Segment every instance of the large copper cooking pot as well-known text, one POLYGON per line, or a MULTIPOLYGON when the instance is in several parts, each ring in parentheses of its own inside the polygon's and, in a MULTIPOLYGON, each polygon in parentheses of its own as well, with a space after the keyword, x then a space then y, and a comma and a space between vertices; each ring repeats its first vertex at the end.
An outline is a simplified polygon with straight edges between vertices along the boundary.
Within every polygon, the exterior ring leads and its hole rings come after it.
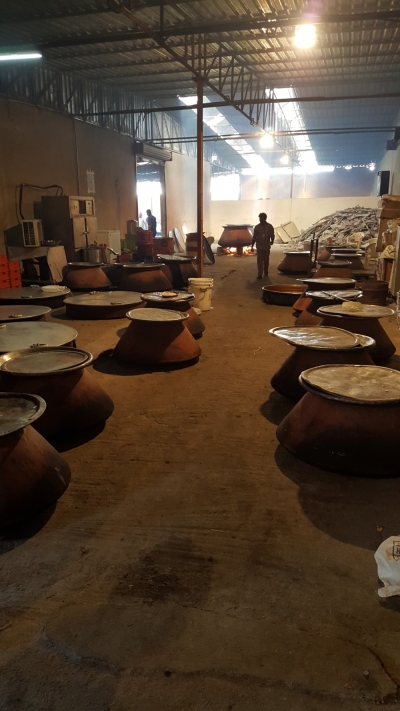
POLYGON ((99 289, 107 289, 112 285, 102 268, 104 265, 87 262, 72 262, 67 265, 63 279, 63 285, 74 291, 89 291, 99 289))
POLYGON ((142 305, 140 294, 132 291, 120 291, 115 290, 110 292, 93 292, 71 296, 64 301, 67 316, 73 319, 98 319, 112 319, 125 318, 127 311, 142 305))
POLYGON ((126 263, 118 266, 122 274, 120 282, 120 290, 133 291, 140 293, 155 291, 164 291, 172 288, 172 284, 162 270, 163 264, 159 263, 154 264, 138 263, 126 263))
POLYGON ((51 309, 47 306, 25 305, 19 305, 18 307, 11 305, 0 305, 0 323, 3 323, 19 321, 45 321, 47 315, 51 313, 51 309))
POLYGON ((327 365, 304 371, 301 376, 302 385, 307 391, 278 427, 277 436, 279 442, 299 459, 322 469, 352 476, 384 478, 400 476, 400 444, 400 373, 391 369, 365 365, 327 365))
POLYGON ((70 468, 57 452, 31 425, 45 412, 46 404, 43 399, 34 395, 24 394, 0 393, 0 528, 20 522, 49 507, 65 492, 70 480, 70 468))
MULTIPOLYGON (((298 380, 302 372, 310 368, 327 364, 358 364, 375 365, 368 351, 375 345, 374 339, 354 333, 358 342, 352 347, 345 347, 335 335, 340 335, 341 329, 335 329, 313 328, 308 326, 304 329, 298 328, 298 333, 304 337, 299 337, 296 343, 289 343, 293 350, 271 379, 271 386, 279 393, 292 400, 298 401, 306 392, 298 380), (324 345, 317 340, 319 331, 323 337, 328 332, 332 332, 331 343, 327 348, 326 339, 324 345)), ((279 337, 283 328, 277 327, 270 330, 271 335, 279 337)), ((294 333, 297 328, 293 328, 294 333)))
POLYGON ((93 356, 88 352, 79 349, 63 348, 34 348, 26 350, 8 353, 0 357, 0 389, 7 392, 20 393, 30 392, 43 398, 48 405, 41 418, 34 422, 33 426, 46 438, 83 430, 94 426, 104 421, 112 414, 114 406, 111 399, 98 382, 86 369, 93 362, 93 356))
POLYGON ((370 349, 370 354, 374 361, 383 360, 393 355, 396 351, 396 347, 380 323, 380 318, 393 316, 396 313, 391 308, 369 305, 363 305, 363 311, 352 313, 341 311, 341 305, 336 306, 324 306, 319 308, 317 313, 322 317, 321 326, 331 326, 340 328, 371 337, 375 340, 375 345, 370 349))
POLYGON ((127 316, 131 322, 119 341, 114 351, 115 359, 128 363, 138 365, 154 365, 192 361, 200 356, 201 350, 184 323, 188 318, 187 314, 174 311, 152 308, 143 308, 128 312, 127 316))
POLYGON ((245 224, 241 225, 229 224, 223 226, 223 231, 218 243, 221 247, 228 248, 234 248, 248 246, 252 244, 253 236, 250 230, 253 225, 245 224))
POLYGON ((171 283, 174 289, 180 289, 188 287, 188 278, 198 277, 198 272, 193 263, 193 259, 187 256, 173 255, 162 255, 160 254, 156 256, 163 262, 162 267, 163 272, 171 283))
POLYGON ((304 273, 306 274, 311 272, 313 265, 310 251, 285 251, 283 260, 278 265, 278 270, 286 274, 300 274, 304 273))
POLYGON ((188 315, 185 325, 194 338, 200 338, 205 329, 204 323, 196 312, 191 303, 195 297, 194 294, 186 292, 176 292, 176 295, 172 297, 163 297, 162 293, 158 292, 154 292, 149 294, 143 294, 141 297, 146 304, 146 308, 156 308, 179 311, 188 315))
POLYGON ((306 291, 306 298, 311 300, 310 302, 297 318, 295 322, 295 326, 306 325, 320 325, 322 318, 318 313, 318 309, 323 306, 331 304, 340 304, 347 300, 359 300, 362 294, 360 290, 352 289, 347 290, 313 291, 306 291))

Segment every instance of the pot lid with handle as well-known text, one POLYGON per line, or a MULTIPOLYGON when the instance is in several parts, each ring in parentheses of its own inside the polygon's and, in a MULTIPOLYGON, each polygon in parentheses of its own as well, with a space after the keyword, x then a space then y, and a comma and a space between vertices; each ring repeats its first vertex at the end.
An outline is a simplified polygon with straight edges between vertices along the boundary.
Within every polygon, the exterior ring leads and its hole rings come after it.
POLYGON ((300 377, 301 384, 308 390, 329 398, 350 403, 372 405, 387 405, 400 403, 400 372, 389 368, 366 365, 352 365, 342 364, 340 365, 323 365, 303 371, 300 377))

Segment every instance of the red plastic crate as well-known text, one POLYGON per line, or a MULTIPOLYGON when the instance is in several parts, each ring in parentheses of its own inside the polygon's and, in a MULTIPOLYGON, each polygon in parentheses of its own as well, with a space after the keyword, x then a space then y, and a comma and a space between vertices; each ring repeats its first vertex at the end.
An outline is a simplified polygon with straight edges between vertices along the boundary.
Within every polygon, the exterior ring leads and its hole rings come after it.
POLYGON ((9 262, 8 265, 8 267, 10 274, 13 273, 20 274, 20 266, 18 262, 9 262))
POLYGON ((0 264, 4 264, 3 263, 7 264, 8 261, 6 256, 0 254, 0 264))
POLYGON ((10 285, 11 287, 10 281, 1 280, 3 281, 0 281, 0 290, 3 289, 10 288, 10 285))

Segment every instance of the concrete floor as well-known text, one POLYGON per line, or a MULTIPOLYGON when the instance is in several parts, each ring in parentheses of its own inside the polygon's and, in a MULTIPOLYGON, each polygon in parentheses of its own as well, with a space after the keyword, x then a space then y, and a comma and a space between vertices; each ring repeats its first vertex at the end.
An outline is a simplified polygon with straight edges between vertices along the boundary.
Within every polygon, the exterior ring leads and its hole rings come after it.
MULTIPOLYGON (((156 372, 118 367, 107 354, 100 357, 92 371, 115 401, 115 411, 100 435, 86 443, 68 442, 62 448, 72 470, 72 484, 54 509, 20 529, 6 532, 0 540, 1 607, 0 612, 0 711, 317 711, 367 711, 379 704, 396 705, 400 670, 399 598, 380 603, 374 553, 382 539, 400 532, 399 480, 364 480, 327 473, 301 463, 278 445, 274 429, 292 405, 271 390, 269 378, 289 352, 288 346, 267 334, 272 326, 293 324, 291 308, 266 306, 260 299, 262 283, 255 280, 255 258, 220 257, 205 273, 215 278, 214 309, 204 315, 206 326, 200 362, 190 368, 156 372)), ((79 345, 98 354, 114 346, 124 321, 76 322, 79 345)), ((400 346, 396 322, 384 323, 400 346)), ((289 281, 271 269, 272 281, 289 281)), ((272 261, 276 265, 281 253, 276 248, 272 261)))

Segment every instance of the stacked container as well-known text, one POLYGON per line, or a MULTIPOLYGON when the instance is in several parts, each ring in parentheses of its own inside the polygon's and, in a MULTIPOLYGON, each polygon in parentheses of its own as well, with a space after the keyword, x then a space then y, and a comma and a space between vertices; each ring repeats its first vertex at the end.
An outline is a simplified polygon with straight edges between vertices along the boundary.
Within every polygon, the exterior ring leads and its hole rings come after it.
POLYGON ((22 286, 20 267, 19 262, 12 262, 8 261, 6 255, 0 255, 0 289, 14 288, 18 288, 22 286))

